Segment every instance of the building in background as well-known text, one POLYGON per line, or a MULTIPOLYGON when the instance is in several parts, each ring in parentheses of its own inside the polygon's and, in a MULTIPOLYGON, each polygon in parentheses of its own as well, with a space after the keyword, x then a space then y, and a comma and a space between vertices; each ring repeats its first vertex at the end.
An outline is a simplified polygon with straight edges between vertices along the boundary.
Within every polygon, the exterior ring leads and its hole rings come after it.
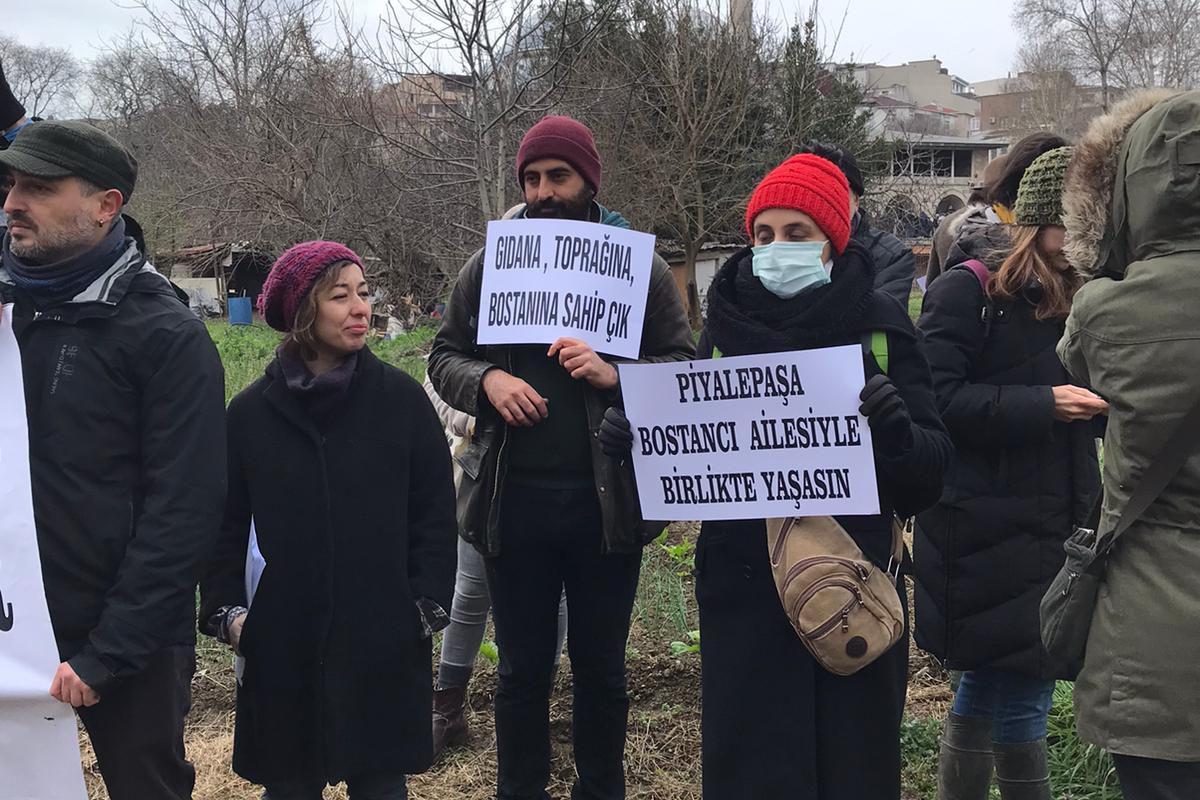
POLYGON ((981 129, 981 103, 966 80, 951 73, 937 58, 891 66, 875 64, 846 64, 830 67, 838 76, 855 80, 864 90, 863 111, 869 115, 871 132, 889 145, 881 176, 870 183, 863 201, 877 227, 888 229, 905 239, 920 240, 929 237, 940 218, 963 207, 990 160, 1007 148, 1008 138, 1000 132, 986 137, 981 129))
MULTIPOLYGON (((1042 131, 1057 133, 1072 141, 1082 135, 1092 119, 1104 113, 1102 87, 1080 84, 1068 70, 1027 72, 972 84, 980 103, 979 130, 985 136, 1016 140, 1030 133, 1042 131)), ((1115 90, 1110 88, 1110 100, 1116 97, 1115 90)))

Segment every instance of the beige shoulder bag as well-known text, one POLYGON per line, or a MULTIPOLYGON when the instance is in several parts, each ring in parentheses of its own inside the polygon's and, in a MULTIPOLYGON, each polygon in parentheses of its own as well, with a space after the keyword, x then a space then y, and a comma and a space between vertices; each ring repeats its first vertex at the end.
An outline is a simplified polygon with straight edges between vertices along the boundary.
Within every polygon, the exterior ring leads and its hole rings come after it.
POLYGON ((894 520, 892 557, 887 570, 880 570, 863 553, 847 532, 831 516, 766 519, 769 553, 774 579, 786 615, 807 649, 826 670, 837 675, 851 675, 878 658, 898 642, 904 631, 904 613, 896 585, 902 561, 904 544, 900 524, 894 520))

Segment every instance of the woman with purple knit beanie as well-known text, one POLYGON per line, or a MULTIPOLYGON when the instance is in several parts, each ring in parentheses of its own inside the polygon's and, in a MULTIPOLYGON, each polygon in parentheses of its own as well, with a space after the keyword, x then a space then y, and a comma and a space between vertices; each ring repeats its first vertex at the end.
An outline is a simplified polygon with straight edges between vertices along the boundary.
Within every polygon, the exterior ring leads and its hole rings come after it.
POLYGON ((421 386, 406 374, 379 361, 365 346, 371 312, 360 256, 342 244, 318 240, 295 245, 275 261, 258 304, 267 324, 287 335, 263 376, 233 399, 228 410, 229 472, 226 511, 218 545, 201 585, 201 630, 229 644, 245 661, 238 689, 233 770, 246 779, 265 786, 264 800, 319 800, 326 785, 346 781, 352 800, 400 800, 407 796, 405 775, 424 771, 430 764, 431 634, 445 625, 453 588, 457 529, 451 467, 439 421, 421 386))

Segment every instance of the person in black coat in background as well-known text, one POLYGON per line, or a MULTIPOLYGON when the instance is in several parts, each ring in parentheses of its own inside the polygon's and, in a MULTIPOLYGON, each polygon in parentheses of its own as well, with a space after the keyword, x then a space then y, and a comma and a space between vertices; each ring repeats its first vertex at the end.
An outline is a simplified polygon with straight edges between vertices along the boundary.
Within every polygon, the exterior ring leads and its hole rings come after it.
MULTIPOLYGON (((897 800, 900 796, 900 726, 907 684, 908 635, 873 663, 848 678, 827 673, 807 651, 783 611, 769 561, 764 519, 703 523, 696 553, 696 590, 701 623, 703 793, 706 800, 775 799, 810 800, 897 800)), ((906 518, 937 500, 951 445, 935 408, 929 369, 908 314, 894 299, 875 289, 869 252, 851 239, 847 181, 833 163, 806 153, 791 157, 762 181, 751 199, 745 222, 755 244, 734 255, 720 268, 709 293, 707 323, 698 347, 700 357, 734 356, 859 344, 868 333, 885 332, 890 358, 886 376, 872 359, 867 362, 861 410, 871 425, 880 497, 880 514, 837 518, 867 556, 883 569, 890 561, 893 511, 906 518)), ((632 441, 622 414, 609 413, 599 435, 611 454, 627 454, 632 441)))
POLYGON ((1046 800, 1050 797, 1045 740, 1055 678, 1071 678, 1069 665, 1054 663, 1041 645, 1038 604, 1064 560, 1063 542, 1084 519, 1100 486, 1092 417, 1107 410, 1105 402, 1088 390, 1073 386, 1055 351, 1080 278, 1062 256, 1062 183, 1071 149, 1063 146, 1038 157, 1024 174, 1014 211, 1017 224, 1005 235, 1012 248, 983 286, 984 273, 961 266, 945 273, 927 293, 919 325, 925 337, 939 409, 957 448, 941 502, 918 516, 915 541, 917 643, 956 670, 964 670, 943 736, 940 773, 940 800, 987 800, 993 768, 1004 800, 1046 800))
POLYGON ((268 324, 289 334, 264 376, 234 398, 228 410, 229 496, 217 551, 201 586, 203 631, 228 643, 246 659, 238 693, 233 768, 241 777, 266 786, 265 800, 319 800, 327 783, 347 782, 353 800, 400 800, 406 796, 405 775, 423 771, 431 764, 431 634, 447 624, 454 580, 457 530, 451 465, 439 419, 419 383, 378 359, 364 346, 370 315, 367 286, 357 254, 334 242, 307 242, 286 251, 272 267, 259 302, 268 324), (265 563, 256 591, 248 591, 244 577, 251 530, 265 563))
POLYGON ((869 251, 874 267, 874 284, 875 288, 894 298, 907 310, 915 274, 915 259, 912 249, 891 232, 872 228, 865 210, 861 208, 860 201, 866 191, 861 171, 854 156, 839 145, 811 141, 802 152, 813 154, 834 162, 846 177, 850 191, 851 239, 860 244, 869 251))

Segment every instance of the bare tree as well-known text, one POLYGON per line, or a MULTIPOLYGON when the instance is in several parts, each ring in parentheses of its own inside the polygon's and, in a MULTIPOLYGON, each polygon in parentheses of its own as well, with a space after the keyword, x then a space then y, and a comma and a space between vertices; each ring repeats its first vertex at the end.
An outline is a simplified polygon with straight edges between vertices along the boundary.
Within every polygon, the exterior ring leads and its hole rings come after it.
POLYGON ((625 36, 607 38, 589 67, 594 85, 607 86, 616 114, 593 113, 613 156, 610 160, 635 169, 626 192, 648 202, 646 224, 659 235, 678 243, 684 251, 684 286, 693 323, 698 323, 700 310, 695 264, 703 244, 737 229, 745 201, 770 154, 761 152, 768 104, 767 81, 757 39, 714 10, 707 13, 689 0, 655 0, 634 5, 625 36))
POLYGON ((402 4, 391 2, 368 54, 383 86, 374 96, 369 132, 415 166, 409 176, 409 188, 423 197, 431 217, 440 222, 429 229, 435 248, 445 254, 447 270, 481 242, 484 222, 500 217, 519 197, 514 165, 517 144, 524 130, 554 107, 574 63, 585 56, 615 0, 516 0, 502 5, 483 0, 416 0, 402 4))
POLYGON ((67 49, 47 46, 26 46, 9 37, 0 35, 0 61, 3 65, 7 79, 15 95, 24 105, 28 114, 32 116, 47 116, 54 112, 63 111, 73 98, 82 75, 81 65, 67 49))
POLYGON ((1014 20, 1030 39, 1052 42, 1070 54, 1081 69, 1097 78, 1101 86, 1103 111, 1110 107, 1110 90, 1114 68, 1134 33, 1134 22, 1144 0, 1020 0, 1014 13, 1014 20))
POLYGON ((1132 22, 1131 33, 1126 46, 1120 51, 1113 65, 1113 73, 1117 83, 1127 88, 1154 87, 1193 88, 1200 84, 1200 0, 1139 0, 1132 22))

